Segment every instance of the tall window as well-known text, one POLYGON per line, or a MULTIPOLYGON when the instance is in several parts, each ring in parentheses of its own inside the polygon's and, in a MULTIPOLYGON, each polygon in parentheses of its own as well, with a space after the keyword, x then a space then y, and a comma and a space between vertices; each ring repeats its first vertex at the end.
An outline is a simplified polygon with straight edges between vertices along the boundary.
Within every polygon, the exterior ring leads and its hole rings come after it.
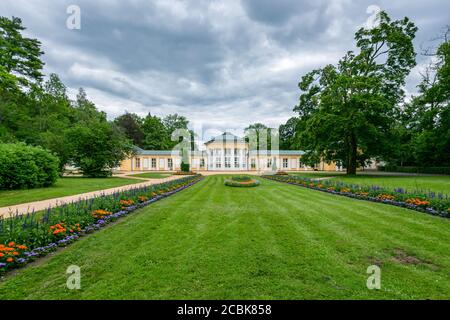
POLYGON ((225 168, 231 168, 231 161, 230 157, 225 157, 225 168))
POLYGON ((239 157, 234 157, 234 166, 235 168, 239 168, 240 164, 239 166, 239 157))
POLYGON ((288 168, 288 159, 287 158, 283 158, 283 168, 288 168))
POLYGON ((255 158, 251 158, 251 168, 254 169, 256 168, 256 162, 255 158))
POLYGON ((267 168, 270 168, 272 165, 272 158, 267 158, 267 168))
POLYGON ((225 155, 231 155, 231 149, 230 148, 226 148, 225 151, 225 155))
POLYGON ((237 155, 239 155, 239 149, 235 148, 234 149, 234 153, 235 157, 237 155))
POLYGON ((172 170, 173 168, 173 162, 172 158, 168 158, 167 160, 168 162, 168 166, 169 170, 172 170))
POLYGON ((206 159, 202 158, 200 160, 200 168, 204 168, 205 166, 205 160, 206 159))
POLYGON ((156 169, 156 158, 152 158, 151 161, 151 167, 154 169, 156 169))
POLYGON ((217 168, 221 168, 221 159, 220 157, 216 157, 215 162, 216 169, 217 168))
POLYGON ((140 166, 141 163, 140 158, 135 158, 135 166, 136 168, 140 168, 141 164, 140 166))

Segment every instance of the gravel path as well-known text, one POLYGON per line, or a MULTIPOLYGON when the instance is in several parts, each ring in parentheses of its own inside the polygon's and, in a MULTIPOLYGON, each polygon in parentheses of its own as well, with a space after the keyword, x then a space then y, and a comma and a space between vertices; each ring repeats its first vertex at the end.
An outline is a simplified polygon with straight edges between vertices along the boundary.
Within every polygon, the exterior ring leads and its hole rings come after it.
POLYGON ((183 177, 181 176, 171 176, 166 178, 160 179, 156 179, 146 180, 142 182, 129 185, 94 191, 85 193, 62 197, 38 201, 3 207, 0 208, 0 217, 7 217, 13 214, 18 214, 20 215, 28 213, 26 212, 38 211, 46 209, 50 207, 54 207, 66 203, 74 202, 83 199, 87 199, 106 194, 111 194, 120 191, 125 191, 133 188, 146 186, 160 183, 178 179, 183 177))

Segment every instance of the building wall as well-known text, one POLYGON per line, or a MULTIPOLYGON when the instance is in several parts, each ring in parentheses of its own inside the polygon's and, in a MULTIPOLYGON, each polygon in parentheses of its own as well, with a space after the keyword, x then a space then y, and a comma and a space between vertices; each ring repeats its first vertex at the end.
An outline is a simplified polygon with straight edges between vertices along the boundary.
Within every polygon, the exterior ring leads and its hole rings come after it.
POLYGON ((181 160, 181 156, 161 155, 137 155, 132 158, 124 160, 120 166, 120 171, 175 171, 180 170, 181 160), (173 166, 169 166, 171 160, 173 166))
MULTIPOLYGON (((277 170, 284 171, 308 171, 312 170, 329 171, 338 171, 342 169, 333 162, 329 164, 322 162, 314 167, 305 166, 301 162, 301 156, 297 155, 278 155, 274 156, 262 155, 257 156, 253 155, 246 156, 248 149, 247 143, 228 141, 226 142, 215 142, 208 144, 204 155, 197 154, 190 157, 190 167, 192 171, 234 171, 238 170, 247 171, 270 171, 274 169, 272 165, 275 161, 277 165, 277 170), (230 155, 231 165, 230 169, 225 167, 225 157, 224 150, 231 149, 232 154, 230 155), (234 149, 239 149, 239 168, 234 167, 234 149), (220 156, 221 167, 216 169, 216 158, 220 156), (214 153, 216 149, 221 149, 220 155, 214 153), (211 151, 213 151, 213 155, 211 157, 211 151), (255 164, 254 168, 251 163, 255 164), (203 167, 201 165, 203 160, 203 167)), ((176 171, 180 170, 181 160, 181 156, 161 155, 137 155, 132 158, 124 160, 120 165, 120 171, 176 171), (169 168, 169 158, 172 162, 172 168, 169 168), (156 166, 152 166, 152 159, 154 159, 156 166)))

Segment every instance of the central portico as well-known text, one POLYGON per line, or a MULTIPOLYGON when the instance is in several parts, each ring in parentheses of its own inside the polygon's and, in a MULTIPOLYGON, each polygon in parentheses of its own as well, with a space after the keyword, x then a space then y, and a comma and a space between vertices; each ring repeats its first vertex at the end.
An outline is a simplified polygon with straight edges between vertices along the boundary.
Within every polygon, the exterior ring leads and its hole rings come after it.
POLYGON ((240 138, 226 131, 225 133, 213 138, 205 143, 207 162, 207 169, 211 171, 217 170, 218 171, 225 171, 248 170, 248 145, 243 138, 240 138))

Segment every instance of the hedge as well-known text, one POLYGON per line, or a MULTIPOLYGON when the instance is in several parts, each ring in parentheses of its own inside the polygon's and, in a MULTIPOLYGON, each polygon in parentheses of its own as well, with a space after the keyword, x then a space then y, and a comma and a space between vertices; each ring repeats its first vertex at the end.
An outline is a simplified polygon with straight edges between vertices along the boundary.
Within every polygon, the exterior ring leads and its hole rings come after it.
POLYGON ((182 172, 188 172, 190 171, 190 167, 189 163, 186 163, 182 162, 181 164, 181 168, 180 168, 182 172))
POLYGON ((0 144, 0 189, 20 189, 42 187, 47 187, 52 185, 58 178, 58 171, 59 159, 47 151, 39 147, 28 146, 22 143, 15 144, 0 144))
POLYGON ((252 180, 239 181, 233 178, 229 180, 225 180, 225 186, 234 187, 255 187, 260 185, 260 183, 258 180, 250 179, 252 180))
POLYGON ((439 174, 441 174, 450 175, 450 167, 428 167, 406 166, 384 166, 379 168, 380 171, 391 172, 413 173, 439 174))

